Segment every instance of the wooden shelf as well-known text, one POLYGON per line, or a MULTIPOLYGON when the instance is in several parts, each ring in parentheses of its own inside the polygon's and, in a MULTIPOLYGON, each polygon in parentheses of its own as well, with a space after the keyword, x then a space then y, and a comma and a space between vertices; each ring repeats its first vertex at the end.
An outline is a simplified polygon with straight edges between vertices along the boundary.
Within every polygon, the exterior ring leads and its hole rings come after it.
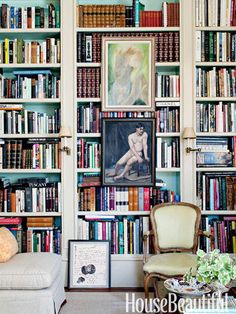
POLYGON ((204 215, 225 215, 232 216, 236 215, 236 211, 222 210, 218 210, 210 211, 212 210, 209 210, 205 211, 201 211, 201 214, 204 215))
POLYGON ((97 173, 95 172, 99 172, 102 170, 99 168, 77 168, 77 173, 83 173, 92 172, 97 173))
POLYGON ((218 32, 223 31, 235 32, 236 31, 236 27, 234 26, 215 26, 213 27, 207 26, 205 27, 195 27, 195 31, 220 31, 218 32))
POLYGON ((196 66, 198 67, 202 66, 206 66, 213 67, 211 66, 218 67, 232 66, 236 66, 236 62, 196 62, 196 66))
POLYGON ((156 108, 167 107, 174 107, 179 108, 180 106, 180 102, 178 105, 174 104, 174 101, 173 103, 170 101, 171 102, 167 101, 169 102, 159 101, 157 102, 156 103, 156 108), (163 103, 168 103, 166 104, 163 103))
POLYGON ((234 102, 236 101, 236 97, 196 97, 196 101, 198 102, 202 101, 209 102, 216 101, 214 102, 221 101, 234 102))
POLYGON ((56 134, 0 134, 0 138, 5 139, 9 139, 14 138, 12 139, 19 138, 59 138, 59 134, 58 133, 56 134))
POLYGON ((160 133, 162 132, 157 132, 156 135, 156 137, 178 137, 180 136, 180 132, 166 132, 160 133))
POLYGON ((62 213, 56 212, 20 212, 22 213, 14 212, 1 212, 0 215, 0 217, 24 217, 31 216, 36 217, 41 216, 46 217, 51 216, 58 217, 62 216, 62 213))
MULTIPOLYGON (((101 62, 80 62, 75 64, 77 65, 75 66, 80 67, 101 67, 101 62)), ((162 67, 178 67, 180 66, 180 62, 155 62, 155 66, 162 67)))
POLYGON ((0 67, 3 68, 60 68, 61 66, 61 64, 55 63, 39 64, 29 64, 25 63, 17 64, 11 63, 13 64, 0 64, 0 67))
POLYGON ((168 102, 173 101, 178 102, 180 101, 180 97, 159 97, 161 98, 155 97, 155 102, 168 102))
POLYGON ((227 137, 236 136, 236 132, 224 132, 226 133, 220 132, 198 132, 197 131, 196 136, 209 137, 227 137))
POLYGON ((76 63, 76 66, 79 67, 101 67, 101 63, 99 62, 82 62, 80 63, 76 63))
POLYGON ((77 98, 76 101, 79 102, 101 102, 101 98, 77 98))
POLYGON ((77 215, 80 216, 89 216, 93 217, 108 216, 131 216, 129 215, 138 216, 148 216, 150 213, 150 211, 115 211, 116 210, 112 211, 78 211, 77 215))
POLYGON ((109 27, 103 28, 99 27, 92 27, 88 28, 84 27, 77 27, 76 30, 76 32, 87 32, 91 33, 96 32, 106 32, 104 33, 111 32, 154 32, 165 32, 176 31, 180 31, 180 27, 109 27))
POLYGON ((37 174, 44 173, 53 173, 51 174, 57 173, 61 173, 61 169, 0 169, 0 173, 10 173, 8 174, 12 173, 15 174, 19 173, 23 174, 21 173, 34 173, 32 174, 39 173, 37 174))
POLYGON ((80 138, 92 138, 97 137, 95 138, 101 137, 101 133, 77 133, 77 137, 80 138))
POLYGON ((156 168, 156 172, 179 172, 182 170, 179 168, 156 168))
POLYGON ((196 168, 196 171, 199 172, 231 172, 236 171, 236 167, 214 167, 216 168, 212 167, 204 167, 200 168, 196 168))
POLYGON ((59 103, 61 102, 60 98, 29 98, 31 99, 23 98, 0 98, 0 103, 59 103))
POLYGON ((178 67, 180 66, 180 62, 155 62, 155 66, 162 67, 178 67))
POLYGON ((26 29, 22 29, 14 28, 16 29, 5 28, 1 28, 0 30, 0 34, 12 34, 10 33, 16 34, 14 33, 20 34, 18 33, 23 34, 29 33, 34 34, 56 34, 60 33, 61 29, 59 28, 44 28, 26 29))

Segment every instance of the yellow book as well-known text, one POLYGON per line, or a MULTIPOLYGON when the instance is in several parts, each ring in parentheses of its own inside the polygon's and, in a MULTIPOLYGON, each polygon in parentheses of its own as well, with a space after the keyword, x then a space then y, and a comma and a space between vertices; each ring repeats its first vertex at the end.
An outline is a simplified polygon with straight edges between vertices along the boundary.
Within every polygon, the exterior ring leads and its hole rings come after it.
POLYGON ((235 236, 236 222, 234 221, 232 221, 232 237, 233 249, 233 253, 236 253, 236 234, 235 236))
POLYGON ((9 64, 9 39, 5 38, 4 43, 5 41, 5 64, 9 64))

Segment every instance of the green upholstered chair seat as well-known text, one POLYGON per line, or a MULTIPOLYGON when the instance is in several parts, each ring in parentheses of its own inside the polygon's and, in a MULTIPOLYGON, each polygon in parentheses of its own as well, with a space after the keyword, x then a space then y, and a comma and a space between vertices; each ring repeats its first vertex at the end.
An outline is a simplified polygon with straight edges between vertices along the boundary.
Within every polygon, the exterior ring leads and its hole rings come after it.
POLYGON ((143 270, 148 273, 158 273, 167 276, 183 275, 191 268, 195 269, 196 265, 196 255, 187 253, 162 253, 164 254, 159 254, 151 256, 148 261, 144 264, 143 270))

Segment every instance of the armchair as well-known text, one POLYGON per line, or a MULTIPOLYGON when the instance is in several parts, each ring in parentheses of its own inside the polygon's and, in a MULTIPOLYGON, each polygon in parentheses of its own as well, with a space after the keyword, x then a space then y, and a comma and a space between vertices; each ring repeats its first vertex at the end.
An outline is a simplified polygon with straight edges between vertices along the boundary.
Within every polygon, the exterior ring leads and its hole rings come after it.
MULTIPOLYGON (((199 228, 201 217, 201 210, 195 205, 188 203, 181 202, 179 203, 167 203, 154 206, 151 211, 150 217, 152 230, 147 232, 144 236, 144 258, 143 262, 145 298, 149 299, 149 283, 152 278, 161 279, 167 279, 171 277, 181 278, 192 266, 193 270, 196 266, 196 252, 198 244, 198 238, 199 234, 207 236, 199 230, 199 228), (153 240, 154 254, 147 260, 147 241, 149 237, 153 240)), ((155 287, 156 294, 158 295, 157 284, 155 287)))

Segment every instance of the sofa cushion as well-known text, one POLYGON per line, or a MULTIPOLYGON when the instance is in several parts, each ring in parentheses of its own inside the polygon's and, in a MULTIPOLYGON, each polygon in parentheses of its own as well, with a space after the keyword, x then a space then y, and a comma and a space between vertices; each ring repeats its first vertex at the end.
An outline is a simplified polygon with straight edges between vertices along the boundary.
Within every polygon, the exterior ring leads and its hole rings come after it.
POLYGON ((16 255, 6 263, 0 264, 0 289, 41 289, 45 288, 50 287, 53 282, 58 274, 61 270, 61 256, 56 254, 50 253, 21 253, 16 255))
POLYGON ((0 230, 0 263, 2 263, 6 262, 14 256, 18 251, 18 244, 15 237, 14 236, 6 227, 1 227, 0 230))

